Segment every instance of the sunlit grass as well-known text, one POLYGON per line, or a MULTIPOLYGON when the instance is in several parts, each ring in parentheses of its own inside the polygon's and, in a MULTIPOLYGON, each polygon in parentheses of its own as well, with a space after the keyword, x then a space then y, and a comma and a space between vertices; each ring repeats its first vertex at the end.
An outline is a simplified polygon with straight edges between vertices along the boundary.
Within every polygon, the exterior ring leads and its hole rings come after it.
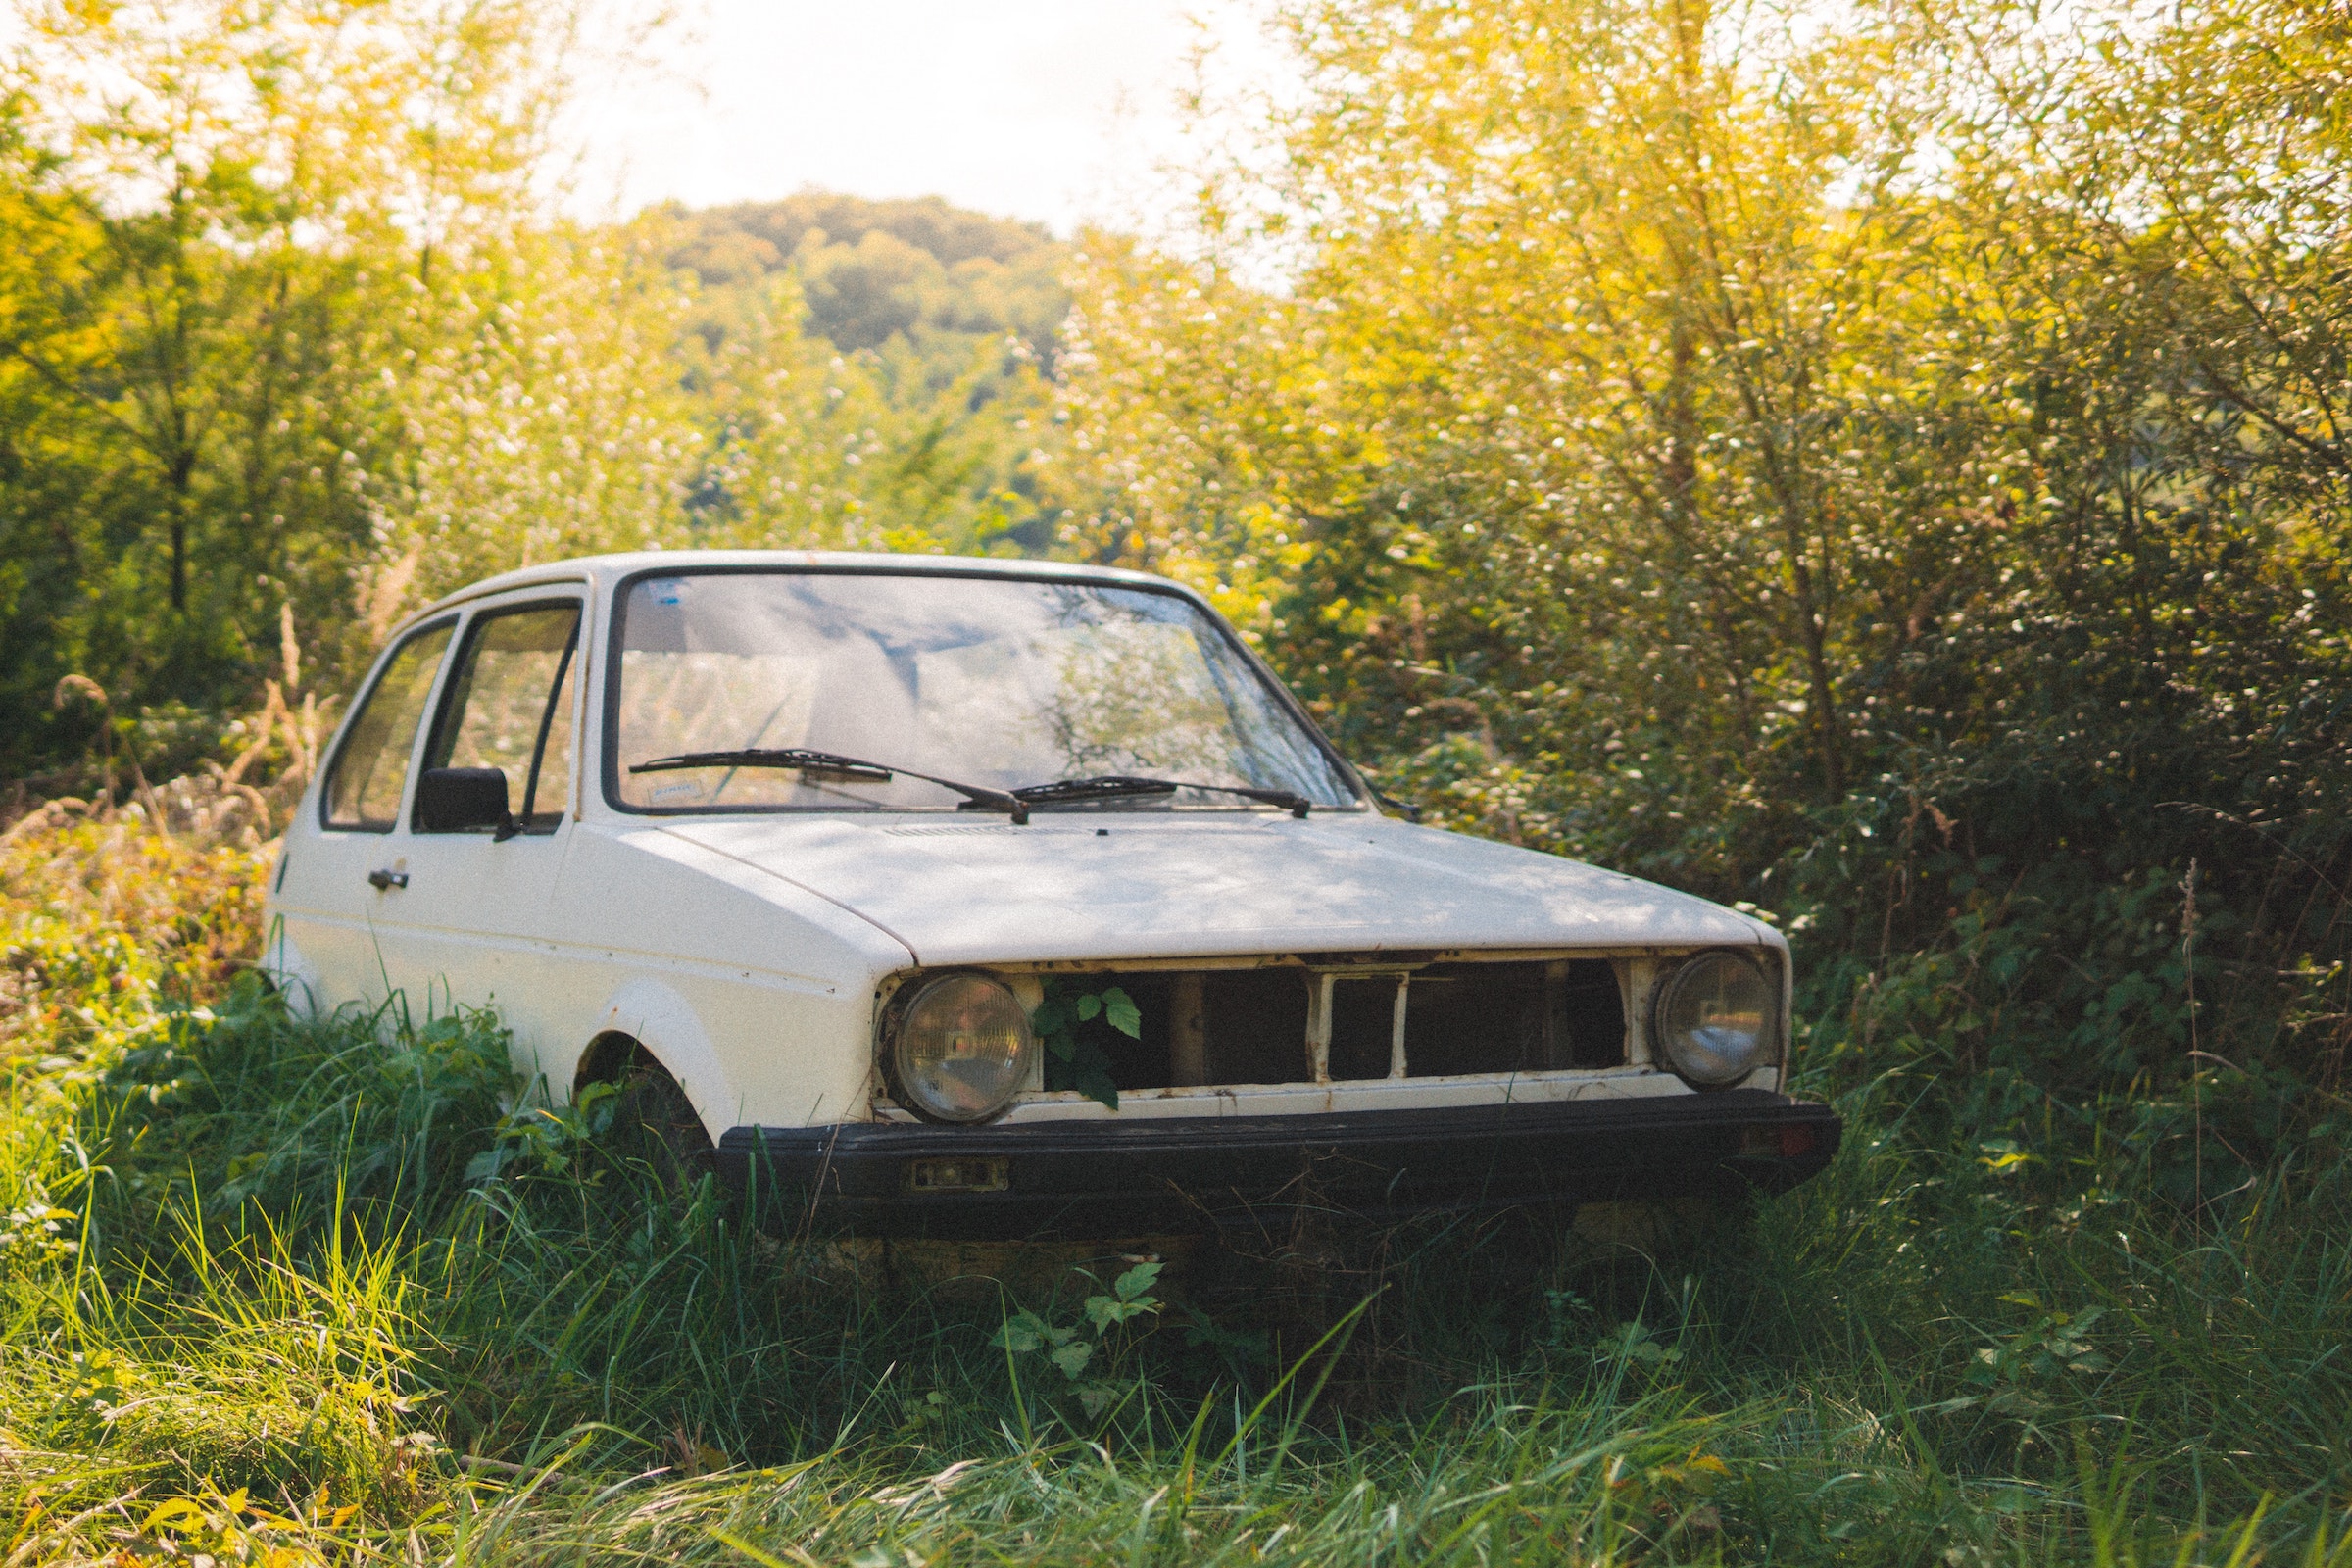
POLYGON ((23 836, 5 851, 12 1100, 0 1127, 0 1494, 14 1561, 209 1555, 218 1561, 1206 1562, 2350 1562, 2352 1217, 2332 1175, 2281 1167, 2194 1219, 2150 1195, 2143 1156, 2126 1137, 2039 1162, 1921 1138, 1905 1119, 1928 1086, 1889 1077, 1846 1099, 1854 1135, 1830 1174, 1748 1217, 1641 1252, 1597 1248, 1555 1220, 1429 1220, 1371 1237, 1334 1228, 1289 1258, 1270 1246, 1195 1252, 1129 1281, 1146 1309, 1098 1329, 1080 1308, 1136 1266, 1114 1250, 1039 1277, 1015 1258, 808 1242, 750 1229, 715 1187, 671 1191, 569 1118, 528 1115, 491 1016, 291 1018, 251 980, 225 981, 252 941, 249 852, 148 844, 118 823, 23 836), (1016 1309, 1092 1346, 1081 1373, 1004 1326, 1016 1309))

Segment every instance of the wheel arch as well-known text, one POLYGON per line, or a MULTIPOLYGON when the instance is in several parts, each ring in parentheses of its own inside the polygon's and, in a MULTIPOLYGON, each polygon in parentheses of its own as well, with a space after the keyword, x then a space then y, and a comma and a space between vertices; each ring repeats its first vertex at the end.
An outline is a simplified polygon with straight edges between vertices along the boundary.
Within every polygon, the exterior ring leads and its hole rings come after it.
POLYGON ((635 1060, 646 1059, 661 1065, 658 1058, 634 1036, 618 1029, 608 1029, 596 1035, 581 1054, 573 1075, 570 1092, 575 1101, 582 1089, 597 1083, 617 1083, 635 1060))
POLYGON ((595 1029, 577 1058, 569 1086, 572 1092, 591 1082, 615 1081, 638 1055, 650 1058, 676 1082, 714 1142, 730 1126, 735 1095, 709 1037, 690 1003, 667 984, 639 977, 621 985, 598 1013, 595 1029))

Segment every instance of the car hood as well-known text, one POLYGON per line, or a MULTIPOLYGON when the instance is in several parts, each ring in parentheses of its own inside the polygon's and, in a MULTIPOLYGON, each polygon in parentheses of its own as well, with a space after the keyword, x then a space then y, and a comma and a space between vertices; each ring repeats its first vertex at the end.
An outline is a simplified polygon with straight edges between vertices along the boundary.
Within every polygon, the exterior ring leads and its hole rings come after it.
POLYGON ((1255 812, 1204 812, 1158 816, 1131 812, 1041 813, 1030 825, 896 816, 864 821, 832 816, 673 820, 658 829, 800 886, 868 920, 906 946, 923 965, 1281 953, 1779 943, 1760 922, 1691 896, 1564 858, 1361 813, 1305 818, 1255 812))

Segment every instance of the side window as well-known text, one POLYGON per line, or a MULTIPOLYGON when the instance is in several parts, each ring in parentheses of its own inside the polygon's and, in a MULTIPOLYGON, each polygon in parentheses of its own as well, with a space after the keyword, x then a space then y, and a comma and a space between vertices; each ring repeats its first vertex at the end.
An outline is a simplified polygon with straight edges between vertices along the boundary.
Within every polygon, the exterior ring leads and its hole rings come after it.
POLYGON ((399 647, 362 705, 330 768, 323 793, 325 827, 389 833, 396 826, 416 731, 455 624, 444 622, 415 633, 399 647))
POLYGON ((552 832, 563 817, 571 776, 573 746, 573 687, 580 608, 575 602, 489 612, 473 620, 426 755, 425 767, 494 767, 505 771, 509 810, 526 832, 552 832))

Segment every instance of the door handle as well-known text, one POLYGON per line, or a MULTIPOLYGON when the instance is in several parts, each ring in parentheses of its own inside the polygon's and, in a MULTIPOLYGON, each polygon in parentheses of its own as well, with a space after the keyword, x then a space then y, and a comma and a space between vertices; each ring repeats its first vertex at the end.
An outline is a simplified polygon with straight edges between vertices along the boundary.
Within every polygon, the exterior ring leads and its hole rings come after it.
POLYGON ((411 880, 407 872, 376 868, 368 873, 367 879, 370 886, 379 891, 395 888, 406 888, 411 880))

